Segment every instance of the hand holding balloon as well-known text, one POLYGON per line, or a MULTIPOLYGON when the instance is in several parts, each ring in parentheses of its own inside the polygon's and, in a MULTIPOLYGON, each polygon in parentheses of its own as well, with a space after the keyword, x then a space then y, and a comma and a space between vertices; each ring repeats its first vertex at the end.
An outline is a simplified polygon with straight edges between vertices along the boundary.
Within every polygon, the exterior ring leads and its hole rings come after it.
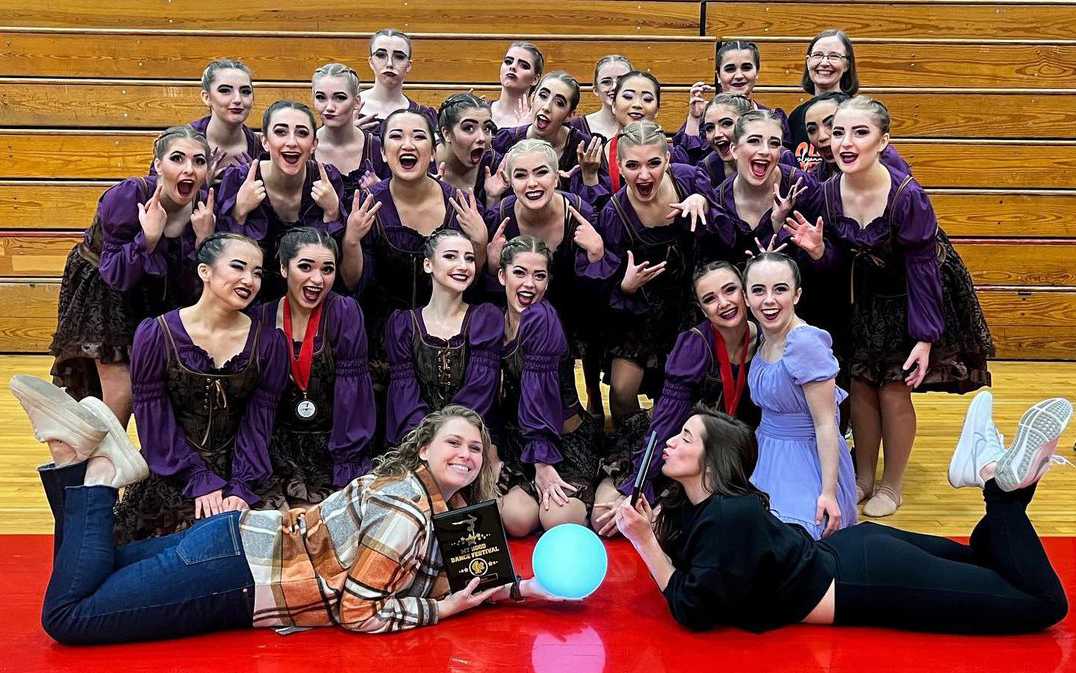
POLYGON ((545 532, 539 540, 533 552, 532 563, 539 588, 544 588, 550 595, 570 599, 582 599, 593 593, 601 584, 605 577, 608 566, 608 558, 604 545, 599 537, 588 528, 577 524, 560 524, 545 532))

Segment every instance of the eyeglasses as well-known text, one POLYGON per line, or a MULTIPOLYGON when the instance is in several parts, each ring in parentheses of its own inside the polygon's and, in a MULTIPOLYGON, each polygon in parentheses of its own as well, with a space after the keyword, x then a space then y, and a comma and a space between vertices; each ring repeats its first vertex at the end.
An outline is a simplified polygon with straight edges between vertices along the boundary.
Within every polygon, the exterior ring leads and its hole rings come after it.
POLYGON ((813 52, 808 55, 808 61, 812 63, 819 63, 824 60, 833 63, 849 59, 846 55, 835 53, 829 53, 813 52))

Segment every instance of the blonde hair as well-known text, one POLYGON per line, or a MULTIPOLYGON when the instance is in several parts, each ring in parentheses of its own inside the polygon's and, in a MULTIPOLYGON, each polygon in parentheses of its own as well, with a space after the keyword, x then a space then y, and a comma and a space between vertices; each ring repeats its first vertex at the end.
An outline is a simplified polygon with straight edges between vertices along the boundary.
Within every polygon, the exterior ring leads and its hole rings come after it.
POLYGON ((655 122, 648 120, 640 120, 626 125, 618 135, 618 147, 633 147, 655 145, 660 144, 667 149, 668 143, 666 136, 661 126, 655 122))
POLYGON ((891 124, 891 118, 887 107, 880 101, 864 95, 857 95, 838 104, 837 111, 848 109, 864 111, 870 115, 883 134, 889 133, 891 124))
POLYGON ((559 165, 559 160, 555 150, 549 142, 539 139, 524 139, 512 146, 505 156, 506 165, 509 175, 513 169, 516 162, 522 155, 533 153, 537 153, 542 154, 546 164, 551 170, 556 171, 559 165))
POLYGON ((472 410, 461 405, 449 405, 438 411, 431 412, 412 430, 407 434, 397 448, 385 452, 382 456, 375 458, 376 466, 373 473, 378 476, 404 476, 425 465, 425 461, 419 456, 420 451, 431 443, 443 426, 451 419, 460 418, 466 421, 479 430, 483 448, 483 460, 477 479, 460 492, 468 503, 474 503, 495 498, 497 476, 494 472, 495 452, 487 427, 480 416, 472 410))
POLYGON ((353 96, 357 96, 359 92, 361 83, 360 79, 355 70, 341 63, 328 63, 316 69, 313 74, 311 82, 313 86, 320 79, 327 77, 342 77, 347 83, 348 89, 353 96))

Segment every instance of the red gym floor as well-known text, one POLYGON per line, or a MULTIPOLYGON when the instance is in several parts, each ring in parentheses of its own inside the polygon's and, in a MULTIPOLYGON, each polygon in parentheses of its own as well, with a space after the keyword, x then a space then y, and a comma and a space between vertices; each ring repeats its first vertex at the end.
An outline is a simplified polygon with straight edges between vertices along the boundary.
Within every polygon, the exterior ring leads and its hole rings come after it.
MULTIPOLYGON (((345 671, 356 673, 485 673, 647 673, 720 671, 724 673, 829 671, 847 673, 1002 671, 1076 671, 1076 617, 1043 634, 1007 637, 961 637, 912 634, 877 630, 795 626, 760 636, 729 629, 700 634, 687 631, 674 624, 661 597, 630 546, 623 539, 610 544, 609 574, 603 586, 583 604, 482 608, 435 626, 392 635, 364 635, 323 628, 283 637, 266 630, 240 631, 159 643, 83 648, 60 647, 39 628, 39 608, 51 565, 51 536, 0 536, 0 574, 6 591, 0 671, 20 672, 135 673, 141 672, 290 673, 345 671)), ((1046 545, 1071 597, 1076 595, 1076 538, 1049 538, 1046 545)), ((532 541, 512 544, 518 571, 528 574, 532 541)))

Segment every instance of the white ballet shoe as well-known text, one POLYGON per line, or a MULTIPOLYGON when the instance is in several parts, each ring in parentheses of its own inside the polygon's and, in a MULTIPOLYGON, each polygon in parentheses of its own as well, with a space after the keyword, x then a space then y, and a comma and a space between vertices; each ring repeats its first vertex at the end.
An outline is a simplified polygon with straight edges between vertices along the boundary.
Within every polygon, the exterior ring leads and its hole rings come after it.
POLYGON ((1035 404, 1025 412, 1019 422, 1017 434, 1014 443, 998 461, 995 478, 1002 491, 1015 491, 1037 482, 1049 468, 1060 436, 1071 418, 1073 410, 1072 404, 1064 398, 1051 398, 1035 404))
POLYGON ((110 483, 104 484, 118 489, 145 479, 149 475, 148 465, 138 449, 131 442, 126 432, 112 411, 104 402, 94 397, 87 397, 78 402, 109 428, 107 434, 90 457, 100 456, 105 457, 112 463, 115 473, 110 483))
POLYGON ((30 418, 36 439, 41 442, 55 440, 63 442, 72 447, 80 459, 84 460, 92 454, 108 433, 108 428, 99 417, 77 402, 58 387, 37 377, 17 374, 10 379, 10 389, 30 418))
POLYGON ((962 431, 949 465, 948 476, 949 482, 954 488, 971 487, 981 488, 986 484, 981 474, 982 468, 992 462, 998 461, 1005 452, 1004 439, 998 431, 992 419, 992 395, 989 391, 984 390, 976 394, 967 410, 962 431))

